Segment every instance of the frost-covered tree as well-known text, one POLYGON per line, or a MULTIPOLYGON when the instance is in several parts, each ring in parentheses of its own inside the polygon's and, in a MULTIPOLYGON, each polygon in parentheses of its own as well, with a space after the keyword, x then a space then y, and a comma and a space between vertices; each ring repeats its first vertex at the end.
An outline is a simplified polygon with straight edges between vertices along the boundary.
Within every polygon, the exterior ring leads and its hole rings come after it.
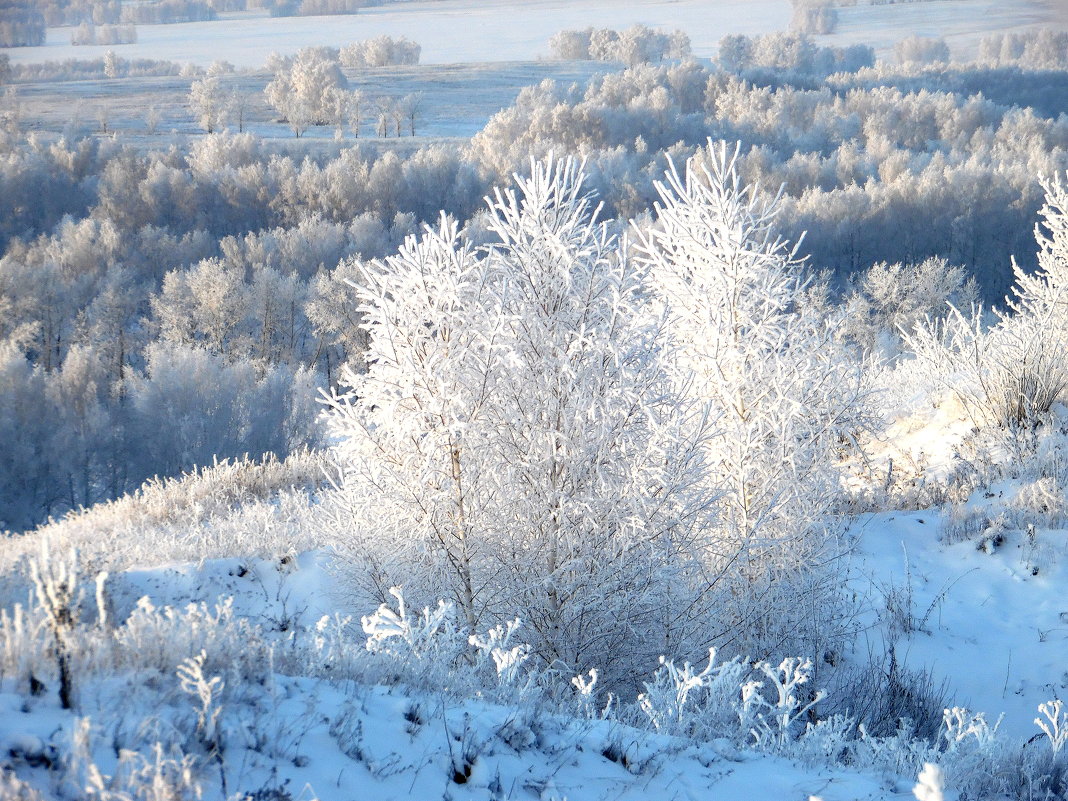
POLYGON ((879 263, 871 266, 858 278, 854 290, 846 299, 847 315, 844 325, 845 336, 865 351, 893 359, 901 353, 901 332, 910 333, 927 319, 944 317, 950 304, 958 308, 969 308, 978 302, 978 285, 961 266, 949 264, 945 259, 934 257, 917 264, 895 264, 879 263))
POLYGON ((267 102, 277 110, 288 123, 298 137, 311 125, 324 124, 334 119, 338 101, 336 92, 347 88, 347 82, 339 66, 337 49, 311 47, 302 49, 292 58, 271 57, 267 65, 275 70, 275 77, 264 89, 267 102))
POLYGON ((923 64, 948 62, 950 58, 949 48, 944 39, 919 36, 911 36, 896 42, 894 48, 895 57, 900 64, 918 63, 923 64))
POLYGON ((1068 348, 1068 189, 1061 179, 1043 182, 1047 200, 1040 211, 1041 223, 1035 228, 1039 269, 1031 275, 1013 263, 1016 282, 1006 302, 1008 310, 994 310, 994 324, 989 327, 981 308, 967 314, 952 306, 945 321, 928 320, 905 340, 931 382, 954 395, 977 426, 994 425, 1014 432, 1035 427, 1055 403, 1068 398, 1068 367, 1063 356, 1068 348))
POLYGON ((575 670, 598 666, 620 681, 634 661, 647 662, 669 645, 683 649, 694 619, 693 541, 704 531, 705 499, 691 491, 698 462, 688 442, 681 439, 676 417, 689 408, 671 393, 659 350, 660 319, 647 310, 640 273, 620 242, 596 221, 577 166, 569 161, 537 165, 516 191, 498 193, 487 211, 497 244, 482 252, 472 250, 449 219, 404 244, 397 256, 365 265, 360 309, 369 338, 367 373, 344 372, 347 394, 330 398, 329 420, 345 479, 335 509, 350 547, 369 567, 369 588, 380 596, 395 583, 406 583, 406 595, 432 597, 446 589, 470 625, 522 616, 539 657, 575 670))
POLYGON ((716 614, 721 637, 750 652, 765 653, 784 647, 818 647, 834 631, 825 624, 834 616, 838 577, 828 567, 839 553, 832 527, 825 521, 838 490, 836 465, 842 448, 866 422, 860 369, 835 345, 834 324, 811 310, 807 302, 808 281, 792 247, 776 235, 774 226, 779 202, 742 183, 737 170, 738 151, 712 145, 706 159, 689 161, 683 176, 672 167, 664 184, 659 185, 658 223, 640 235, 639 251, 669 315, 679 381, 716 422, 717 435, 705 441, 706 477, 710 487, 720 490, 718 533, 707 554, 710 588, 719 598, 716 614))
POLYGON ((231 95, 227 93, 221 84, 220 79, 216 74, 194 82, 190 86, 190 103, 198 119, 199 124, 209 134, 219 130, 225 125, 230 114, 231 100, 231 95))

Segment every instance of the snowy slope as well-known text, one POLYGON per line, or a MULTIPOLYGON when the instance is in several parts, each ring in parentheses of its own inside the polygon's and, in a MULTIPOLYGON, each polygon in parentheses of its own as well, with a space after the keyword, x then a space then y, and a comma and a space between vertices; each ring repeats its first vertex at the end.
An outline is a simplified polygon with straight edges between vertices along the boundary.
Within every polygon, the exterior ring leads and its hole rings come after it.
MULTIPOLYGON (((88 764, 96 764, 111 791, 136 793, 135 775, 173 778, 183 753, 200 761, 196 776, 206 798, 223 798, 222 774, 209 750, 193 736, 198 701, 177 687, 171 663, 206 650, 205 677, 223 681, 216 702, 227 794, 261 792, 259 798, 384 799, 676 799, 808 799, 894 799, 912 780, 820 766, 815 759, 781 757, 744 750, 726 739, 703 743, 670 737, 613 720, 568 716, 541 704, 458 697, 455 688, 435 691, 295 674, 286 632, 311 624, 331 595, 331 581, 316 553, 285 563, 225 559, 126 571, 108 579, 111 606, 117 621, 134 612, 116 638, 137 645, 137 654, 121 657, 105 649, 83 657, 76 713, 60 710, 51 679, 39 663, 34 671, 49 685, 38 695, 29 694, 9 670, 0 683, 0 767, 51 797, 75 797, 94 782, 88 764), (273 643, 272 671, 259 674, 249 653, 262 649, 265 642, 273 643), (149 752, 147 744, 157 737, 168 747, 144 764, 122 750, 149 752), (182 606, 217 592, 233 596, 233 603, 182 606), (192 621, 194 634, 179 642, 180 620, 192 621), (244 641, 245 653, 231 651, 244 641)), ((388 678, 394 669, 386 659, 376 673, 372 656, 362 667, 369 678, 388 678)))
MULTIPOLYGON (((872 623, 894 621, 894 646, 903 665, 931 670, 936 683, 947 682, 950 702, 984 714, 991 724, 1004 714, 1000 732, 1023 741, 1038 733, 1033 721, 1039 703, 1068 694, 1068 599, 1062 591, 1068 578, 1064 562, 1038 559, 1024 532, 1006 531, 1001 546, 990 544, 982 551, 972 539, 943 546, 938 540, 945 519, 939 511, 885 513, 858 520, 854 525, 862 553, 856 584, 873 590, 872 623), (1034 565, 1040 565, 1037 577, 1031 574, 1034 565)), ((1038 539, 1064 539, 1065 532, 1039 532, 1038 539)), ((879 646, 884 643, 884 629, 878 629, 879 646)))

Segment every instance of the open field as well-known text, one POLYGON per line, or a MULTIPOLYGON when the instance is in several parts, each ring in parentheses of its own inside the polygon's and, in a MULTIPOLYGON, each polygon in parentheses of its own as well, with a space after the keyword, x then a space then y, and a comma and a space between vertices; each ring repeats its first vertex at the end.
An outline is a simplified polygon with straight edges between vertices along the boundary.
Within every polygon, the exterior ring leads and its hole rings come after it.
POLYGON ((838 46, 865 44, 874 47, 879 57, 892 57, 894 42, 913 35, 944 38, 956 59, 969 59, 977 56, 980 39, 998 33, 1018 33, 1045 27, 1064 29, 1068 26, 1068 8, 1062 3, 1039 0, 936 0, 932 2, 907 3, 848 7, 839 9, 839 20, 835 34, 819 38, 821 42, 838 46))
MULTIPOLYGON (((581 83, 615 66, 591 62, 505 62, 497 63, 403 66, 348 72, 349 88, 360 90, 369 100, 359 140, 375 140, 373 104, 375 98, 398 98, 417 92, 423 93, 422 111, 416 120, 416 139, 389 137, 389 143, 402 147, 410 141, 425 144, 427 140, 466 139, 476 133, 494 113, 513 103, 520 89, 549 77, 564 84, 581 83)), ((17 101, 24 126, 30 131, 53 135, 93 132, 103 133, 105 118, 108 132, 118 131, 128 141, 158 148, 164 136, 203 134, 188 103, 190 77, 168 76, 29 83, 17 86, 17 101), (152 107, 159 114, 155 132, 150 132, 146 116, 152 107)), ((246 98, 246 129, 265 139, 278 140, 305 147, 310 139, 329 149, 336 133, 331 126, 312 127, 298 141, 285 123, 277 122, 277 114, 267 105, 262 91, 272 76, 265 72, 251 72, 226 76, 225 83, 246 98)), ((351 145, 356 138, 348 127, 344 128, 344 142, 351 145)))
MULTIPOLYGON (((307 45, 337 46, 379 35, 406 36, 422 44, 422 64, 434 64, 537 60, 548 56, 548 38, 561 29, 594 26, 621 29, 637 23, 665 29, 682 28, 691 38, 695 56, 713 57, 720 39, 728 33, 761 34, 787 29, 791 14, 790 0, 652 0, 645 2, 570 3, 565 0, 535 0, 516 6, 503 0, 430 0, 370 8, 348 16, 271 18, 261 11, 225 14, 215 22, 139 26, 137 44, 110 46, 71 46, 71 27, 49 28, 46 46, 6 50, 14 64, 78 58, 100 58, 109 48, 125 58, 150 58, 205 65, 222 58, 241 68, 261 67, 270 52, 291 53, 307 45)), ((838 45, 870 43, 882 57, 891 53, 895 41, 913 34, 944 37, 958 57, 974 56, 981 38, 994 33, 1019 32, 1042 27, 1068 28, 1068 7, 1056 0, 939 0, 928 2, 840 8, 837 32, 821 40, 838 45)))
POLYGON ((594 26, 622 29, 639 22, 657 28, 681 28, 690 35, 696 55, 711 55, 720 38, 728 33, 765 34, 788 27, 791 11, 789 0, 660 0, 638 3, 616 0, 600 3, 571 3, 564 0, 535 0, 516 5, 505 0, 442 0, 370 8, 350 16, 271 18, 261 12, 225 15, 219 21, 166 25, 138 26, 138 43, 127 46, 70 46, 71 28, 49 29, 46 46, 10 49, 12 63, 31 63, 72 58, 98 58, 109 48, 126 58, 153 58, 206 65, 220 58, 246 68, 262 66, 270 52, 291 53, 304 46, 319 45, 337 46, 383 34, 408 37, 421 44, 423 64, 534 60, 549 55, 548 38, 561 29, 594 26))

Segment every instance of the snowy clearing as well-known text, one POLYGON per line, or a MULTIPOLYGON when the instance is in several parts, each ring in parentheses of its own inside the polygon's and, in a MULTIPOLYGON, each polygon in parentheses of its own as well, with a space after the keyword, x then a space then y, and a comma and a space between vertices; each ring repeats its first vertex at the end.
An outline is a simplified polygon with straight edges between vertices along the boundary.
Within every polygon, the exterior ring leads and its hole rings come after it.
MULTIPOLYGON (((492 115, 512 104, 522 88, 549 78, 566 86, 574 82, 585 84, 592 76, 619 69, 618 65, 590 62, 501 62, 489 63, 445 64, 385 67, 349 73, 349 87, 371 98, 396 98, 420 92, 424 98, 414 140, 410 137, 375 138, 371 125, 366 125, 359 141, 372 141, 398 148, 427 145, 427 140, 469 138, 480 130, 492 115)), ((189 104, 189 89, 194 77, 166 76, 28 83, 19 85, 17 90, 24 117, 39 131, 57 133, 95 129, 101 112, 107 114, 109 130, 120 130, 125 141, 155 148, 167 134, 201 135, 205 132, 195 120, 189 104), (155 108, 159 114, 156 133, 146 131, 146 109, 155 108)), ((263 88, 272 79, 269 73, 246 73, 226 77, 229 85, 249 99, 243 127, 257 136, 307 153, 312 139, 327 150, 358 143, 348 128, 343 142, 334 146, 334 126, 313 126, 297 141, 288 125, 277 120, 278 114, 264 101, 263 88)))
POLYGON ((932 2, 904 3, 885 5, 860 5, 838 9, 839 19, 835 33, 819 37, 819 42, 839 46, 862 44, 871 45, 880 57, 891 57, 895 42, 914 35, 945 39, 954 58, 964 60, 976 57, 981 39, 992 34, 1017 33, 1040 28, 1064 29, 1068 25, 1062 4, 1040 0, 936 0, 932 2))
POLYGON ((45 46, 9 50, 13 64, 72 58, 98 58, 110 48, 126 58, 152 58, 207 65, 221 57, 240 67, 261 67, 272 50, 288 55, 302 47, 318 45, 339 46, 379 35, 406 36, 422 45, 422 64, 534 60, 548 56, 550 36, 562 29, 607 26, 621 29, 637 23, 668 29, 681 28, 690 35, 695 55, 711 56, 720 38, 729 33, 763 34, 787 28, 791 11, 789 0, 681 0, 633 3, 617 0, 601 3, 571 3, 564 0, 537 0, 516 5, 505 0, 478 3, 471 0, 433 0, 368 8, 352 16, 270 18, 261 14, 225 15, 218 21, 162 25, 138 26, 138 43, 116 47, 70 45, 71 28, 49 29, 45 46))
MULTIPOLYGON (((760 35, 787 29, 791 14, 790 0, 643 0, 639 2, 573 3, 562 0, 535 0, 516 5, 503 1, 431 0, 368 8, 353 16, 271 18, 258 11, 223 15, 218 21, 138 26, 138 43, 113 46, 71 46, 71 27, 49 28, 45 46, 8 49, 13 64, 34 63, 53 60, 99 58, 109 49, 126 58, 153 58, 205 66, 222 57, 240 68, 261 68, 270 52, 290 54, 302 47, 318 45, 339 46, 378 35, 406 36, 422 45, 422 64, 536 60, 548 56, 548 39, 559 30, 606 26, 620 29, 639 23, 662 29, 681 29, 690 36, 696 57, 713 57, 724 34, 760 35)), ((1065 9, 1057 3, 1034 0, 940 0, 929 2, 840 8, 837 32, 819 40, 838 45, 871 44, 881 56, 891 53, 894 42, 913 34, 946 38, 957 58, 973 56, 982 36, 1046 27, 1065 28, 1065 9)))

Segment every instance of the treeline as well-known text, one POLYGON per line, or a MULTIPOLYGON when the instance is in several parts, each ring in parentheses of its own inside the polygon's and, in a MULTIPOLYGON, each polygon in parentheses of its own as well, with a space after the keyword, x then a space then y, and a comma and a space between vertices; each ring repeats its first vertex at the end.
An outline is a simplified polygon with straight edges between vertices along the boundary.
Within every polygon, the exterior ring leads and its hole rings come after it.
POLYGON ((92 59, 70 59, 11 65, 8 79, 15 83, 27 83, 49 81, 66 81, 112 77, 144 77, 178 75, 188 68, 176 62, 152 59, 128 59, 113 54, 110 59, 103 57, 92 59), (109 75, 109 69, 115 74, 109 75))
POLYGON ((873 48, 865 45, 857 45, 844 48, 818 46, 806 34, 788 33, 778 33, 752 37, 743 34, 726 36, 720 41, 718 62, 726 70, 760 82, 779 79, 784 74, 790 77, 806 76, 822 78, 837 72, 853 72, 873 65, 875 61, 873 48))
POLYGON ((274 17, 305 16, 353 14, 370 4, 364 0, 264 0, 263 6, 274 17))
MULTIPOLYGON (((770 192, 785 184, 787 199, 779 222, 786 234, 795 238, 807 230, 804 247, 817 265, 835 271, 842 280, 875 262, 917 262, 936 255, 967 268, 989 300, 1000 301, 1011 282, 1010 257, 1031 268, 1036 260, 1029 237, 1042 196, 1033 176, 1058 174, 1068 165, 1068 118, 1045 118, 1028 109, 989 101, 986 90, 1007 96, 1016 77, 1026 89, 1030 75, 1014 66, 1007 72, 990 68, 885 72, 867 69, 819 80, 808 70, 810 49, 799 36, 777 35, 749 42, 750 52, 773 52, 764 61, 779 66, 746 70, 727 52, 718 71, 690 62, 669 66, 643 66, 601 78, 585 88, 555 86, 551 81, 522 90, 514 106, 497 114, 471 143, 474 157, 498 176, 522 169, 529 153, 580 152, 587 154, 594 184, 613 215, 633 216, 651 207, 656 196, 654 182, 671 156, 677 162, 695 153, 707 137, 744 142, 741 173, 770 192), (947 91, 940 83, 944 75, 952 86, 969 85, 969 94, 947 91)), ((1068 86, 1068 75, 1043 73, 1030 86, 1047 81, 1068 86)))
POLYGON ((660 32, 639 23, 621 32, 609 29, 562 30, 550 38, 549 47, 554 58, 565 60, 617 61, 632 66, 643 63, 657 63, 667 59, 680 59, 691 55, 690 39, 684 32, 677 30, 669 34, 660 32))
POLYGON ((103 45, 137 43, 137 28, 132 24, 111 25, 107 24, 97 26, 89 23, 81 23, 71 35, 71 45, 103 45))
POLYGON ((45 44, 46 25, 44 15, 31 4, 20 0, 3 0, 0 4, 0 47, 39 46, 45 44))

